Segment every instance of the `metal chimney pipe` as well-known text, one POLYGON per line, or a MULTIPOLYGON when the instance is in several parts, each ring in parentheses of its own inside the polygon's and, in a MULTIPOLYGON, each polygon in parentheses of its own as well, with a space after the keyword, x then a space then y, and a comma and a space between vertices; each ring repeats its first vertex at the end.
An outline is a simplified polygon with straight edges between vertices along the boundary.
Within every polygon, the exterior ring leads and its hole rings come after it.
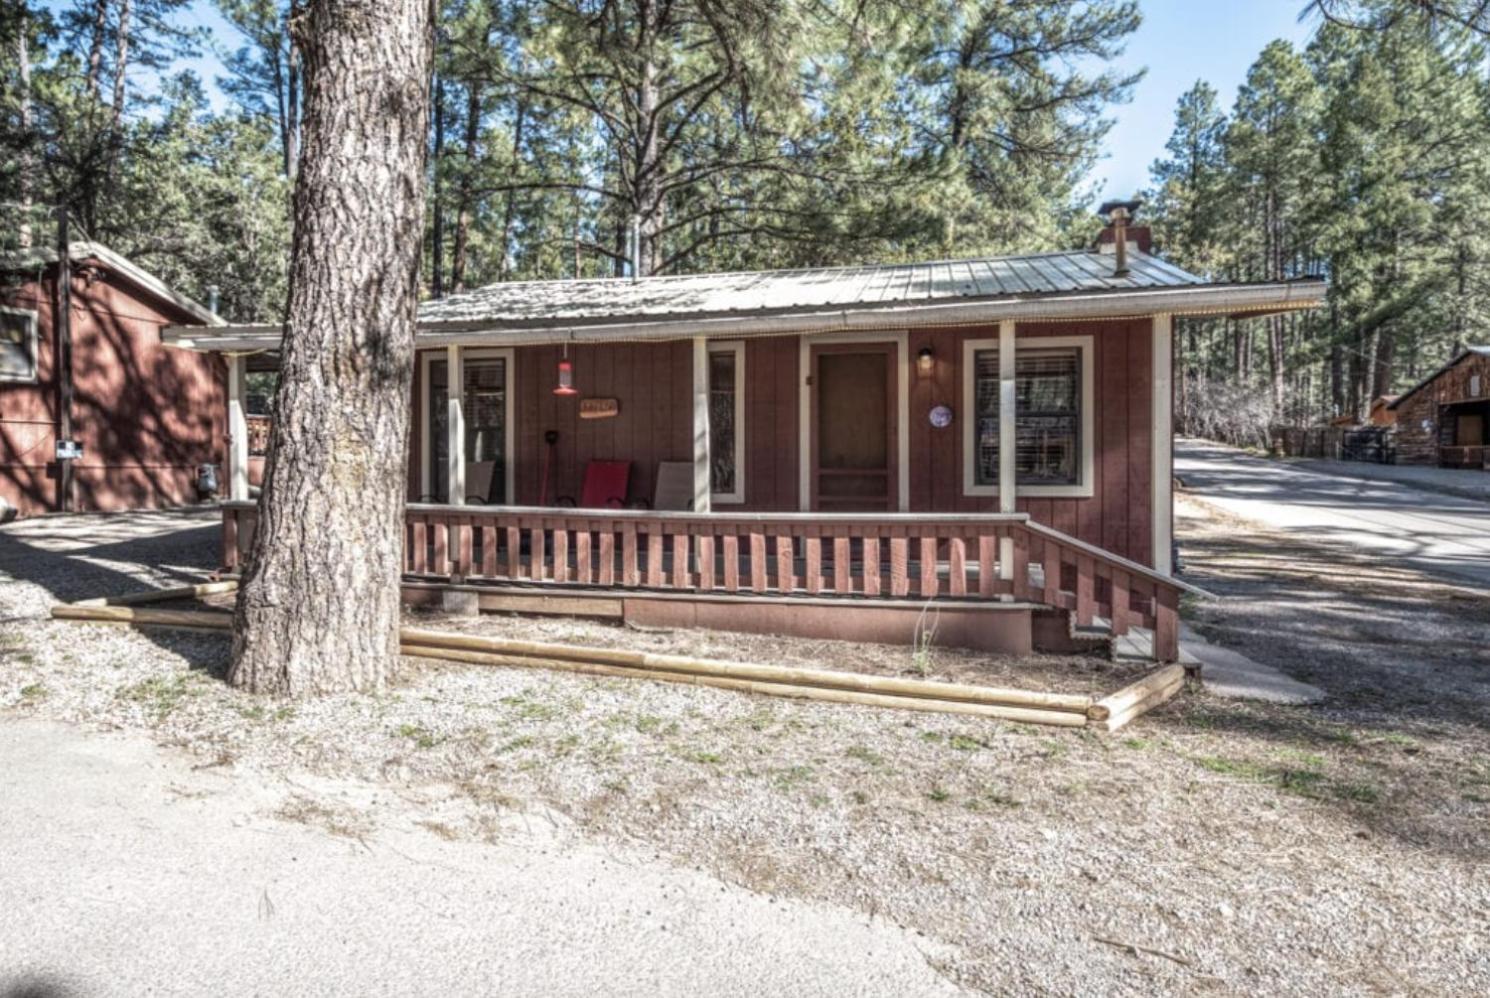
POLYGON ((219 312, 220 290, 218 285, 214 284, 207 287, 208 303, 208 310, 215 314, 219 312))
POLYGON ((634 282, 639 278, 640 235, 641 219, 639 214, 633 214, 630 221, 629 244, 628 254, 630 258, 630 277, 634 282))
POLYGON ((1115 257, 1114 276, 1126 276, 1129 272, 1127 261, 1126 228, 1129 217, 1129 212, 1125 207, 1117 206, 1110 211, 1110 222, 1113 229, 1115 257))

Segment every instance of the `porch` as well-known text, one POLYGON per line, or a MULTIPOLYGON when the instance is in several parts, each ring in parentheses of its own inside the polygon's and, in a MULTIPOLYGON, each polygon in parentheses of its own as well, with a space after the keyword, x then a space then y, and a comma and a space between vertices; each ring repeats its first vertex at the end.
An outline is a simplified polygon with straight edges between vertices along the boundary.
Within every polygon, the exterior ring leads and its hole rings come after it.
MULTIPOLYGON (((1178 604, 1183 582, 1037 523, 1026 514, 704 513, 409 504, 404 537, 405 597, 410 603, 445 603, 453 592, 466 608, 620 617, 636 623, 845 638, 914 645, 921 641, 1015 654, 1037 650, 1070 651, 1093 638, 1120 637, 1137 628, 1151 633, 1153 659, 1169 663, 1178 657, 1178 604)), ((258 512, 254 502, 223 503, 224 568, 236 572, 249 547, 258 512)))

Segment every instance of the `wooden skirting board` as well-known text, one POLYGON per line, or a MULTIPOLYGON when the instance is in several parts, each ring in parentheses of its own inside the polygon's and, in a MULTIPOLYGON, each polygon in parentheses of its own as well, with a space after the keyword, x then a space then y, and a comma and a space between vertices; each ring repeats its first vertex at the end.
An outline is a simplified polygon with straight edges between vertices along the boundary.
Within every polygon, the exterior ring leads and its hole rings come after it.
MULTIPOLYGON (((479 664, 541 668, 582 674, 681 683, 781 697, 983 717, 1067 727, 1099 726, 1113 732, 1173 697, 1183 685, 1184 671, 1180 665, 1165 666, 1101 701, 1084 695, 1050 693, 812 669, 724 661, 614 649, 536 642, 406 627, 400 629, 401 651, 407 655, 479 664)), ((52 607, 55 619, 143 627, 231 630, 232 614, 221 611, 154 609, 95 600, 52 607)), ((208 588, 190 587, 155 593, 160 600, 229 591, 209 582, 208 588)))

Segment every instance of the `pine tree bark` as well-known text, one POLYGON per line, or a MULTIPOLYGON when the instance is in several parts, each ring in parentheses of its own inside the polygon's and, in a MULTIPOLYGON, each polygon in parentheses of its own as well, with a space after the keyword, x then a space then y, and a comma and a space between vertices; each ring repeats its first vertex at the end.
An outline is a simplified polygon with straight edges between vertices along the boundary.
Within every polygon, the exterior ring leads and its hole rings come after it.
POLYGON ((382 688, 397 658, 404 488, 419 256, 422 238, 432 36, 430 0, 315 0, 298 10, 292 30, 303 57, 302 150, 293 197, 294 237, 288 317, 274 431, 255 535, 236 609, 231 683, 255 692, 296 695, 382 688))

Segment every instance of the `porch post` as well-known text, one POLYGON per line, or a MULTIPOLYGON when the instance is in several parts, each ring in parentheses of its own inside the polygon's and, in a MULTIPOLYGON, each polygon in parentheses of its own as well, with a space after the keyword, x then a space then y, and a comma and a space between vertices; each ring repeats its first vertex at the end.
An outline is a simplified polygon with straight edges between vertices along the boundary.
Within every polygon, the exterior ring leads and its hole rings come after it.
POLYGON ((463 391, 464 387, 463 350, 461 346, 452 344, 447 347, 447 469, 448 491, 447 500, 450 504, 463 505, 466 500, 466 466, 464 443, 463 391))
POLYGON ((246 356, 230 353, 226 358, 228 370, 228 498, 234 501, 246 501, 249 497, 248 460, 248 433, 246 415, 246 356))
POLYGON ((703 337, 693 337, 692 342, 693 351, 692 368, 693 409, 692 417, 693 435, 693 512, 711 512, 711 465, 709 423, 709 374, 707 340, 703 337))
MULTIPOLYGON (((1015 324, 1013 320, 1003 320, 999 326, 999 472, 999 512, 1012 514, 1017 508, 1017 495, 1016 454, 1017 442, 1015 324)), ((999 558, 1000 578, 1013 580, 1013 541, 1011 537, 1001 539, 999 558)))
POLYGON ((1171 315, 1162 314, 1153 316, 1151 421, 1152 427, 1152 505, 1153 568, 1166 574, 1172 572, 1173 500, 1172 490, 1173 474, 1173 335, 1171 315))

